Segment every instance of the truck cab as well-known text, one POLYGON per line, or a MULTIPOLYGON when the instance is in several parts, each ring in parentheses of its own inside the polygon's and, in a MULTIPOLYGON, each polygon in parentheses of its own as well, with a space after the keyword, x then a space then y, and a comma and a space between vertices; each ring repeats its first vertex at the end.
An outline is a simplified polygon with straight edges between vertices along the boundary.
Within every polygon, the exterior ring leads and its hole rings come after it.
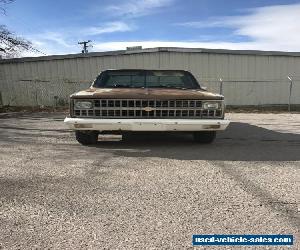
POLYGON ((201 86, 196 79, 190 72, 182 70, 156 70, 134 69, 119 69, 117 70, 105 70, 99 74, 89 89, 77 92, 70 96, 70 115, 63 120, 71 129, 75 130, 76 138, 78 142, 85 145, 90 144, 94 144, 97 142, 99 133, 121 133, 131 131, 152 131, 174 131, 192 133, 194 137, 195 141, 202 143, 210 143, 214 141, 217 131, 224 130, 230 122, 224 118, 225 110, 224 96, 210 92, 201 86))

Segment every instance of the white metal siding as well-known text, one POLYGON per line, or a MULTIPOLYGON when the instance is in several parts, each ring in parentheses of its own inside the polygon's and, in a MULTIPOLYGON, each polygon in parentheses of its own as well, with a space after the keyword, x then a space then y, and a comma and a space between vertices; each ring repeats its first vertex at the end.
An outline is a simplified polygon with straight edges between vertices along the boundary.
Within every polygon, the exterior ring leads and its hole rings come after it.
POLYGON ((49 60, 10 62, 0 64, 0 89, 4 105, 20 105, 29 106, 42 105, 49 106, 66 104, 71 93, 89 87, 92 81, 101 70, 113 68, 172 69, 184 69, 192 72, 202 85, 215 92, 220 92, 220 78, 224 79, 223 90, 227 104, 234 105, 288 104, 289 84, 286 76, 293 76, 292 104, 300 104, 300 57, 296 56, 272 55, 252 55, 184 52, 166 52, 138 53, 74 58, 65 58, 49 60))

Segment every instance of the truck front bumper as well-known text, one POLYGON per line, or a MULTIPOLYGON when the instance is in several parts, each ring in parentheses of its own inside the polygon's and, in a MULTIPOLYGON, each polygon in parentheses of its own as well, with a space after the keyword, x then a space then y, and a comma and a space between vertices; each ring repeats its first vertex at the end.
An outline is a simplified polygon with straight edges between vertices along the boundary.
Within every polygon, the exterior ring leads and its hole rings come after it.
POLYGON ((78 118, 74 118, 66 117, 64 121, 69 127, 70 129, 77 130, 87 130, 110 131, 211 131, 224 130, 229 125, 230 121, 221 119, 98 119, 78 118))

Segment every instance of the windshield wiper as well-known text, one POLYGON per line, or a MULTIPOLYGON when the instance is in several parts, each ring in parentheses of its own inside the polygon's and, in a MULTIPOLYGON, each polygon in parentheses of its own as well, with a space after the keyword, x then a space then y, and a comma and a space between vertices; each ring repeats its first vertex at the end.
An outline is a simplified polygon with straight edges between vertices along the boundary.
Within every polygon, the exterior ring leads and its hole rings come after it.
POLYGON ((183 87, 173 87, 173 88, 185 90, 189 88, 183 87))
MULTIPOLYGON (((146 86, 146 88, 162 88, 175 89, 180 89, 185 90, 188 88, 175 86, 169 85, 157 85, 155 86, 146 86)), ((112 86, 108 86, 106 87, 119 88, 145 88, 144 86, 137 86, 126 84, 128 85, 120 84, 113 84, 112 86)))
POLYGON ((175 86, 167 85, 158 85, 156 86, 150 86, 147 88, 165 88, 176 89, 180 89, 184 90, 188 88, 175 86))
POLYGON ((133 88, 136 86, 130 85, 125 85, 119 84, 115 84, 112 86, 110 87, 117 88, 133 88))

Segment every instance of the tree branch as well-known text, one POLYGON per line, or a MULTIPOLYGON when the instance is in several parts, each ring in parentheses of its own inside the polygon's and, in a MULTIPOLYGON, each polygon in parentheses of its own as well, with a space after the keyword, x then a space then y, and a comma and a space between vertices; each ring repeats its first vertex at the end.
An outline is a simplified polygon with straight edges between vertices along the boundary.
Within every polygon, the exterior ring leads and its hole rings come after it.
MULTIPOLYGON (((38 50, 33 47, 31 42, 23 38, 16 36, 13 32, 9 31, 5 25, 0 25, 0 52, 6 56, 10 57, 15 56, 17 56, 22 50, 26 50, 34 52, 37 52, 45 55, 44 53, 38 50)), ((11 3, 15 1, 16 0, 0 0, 0 14, 6 15, 6 5, 11 3)))

